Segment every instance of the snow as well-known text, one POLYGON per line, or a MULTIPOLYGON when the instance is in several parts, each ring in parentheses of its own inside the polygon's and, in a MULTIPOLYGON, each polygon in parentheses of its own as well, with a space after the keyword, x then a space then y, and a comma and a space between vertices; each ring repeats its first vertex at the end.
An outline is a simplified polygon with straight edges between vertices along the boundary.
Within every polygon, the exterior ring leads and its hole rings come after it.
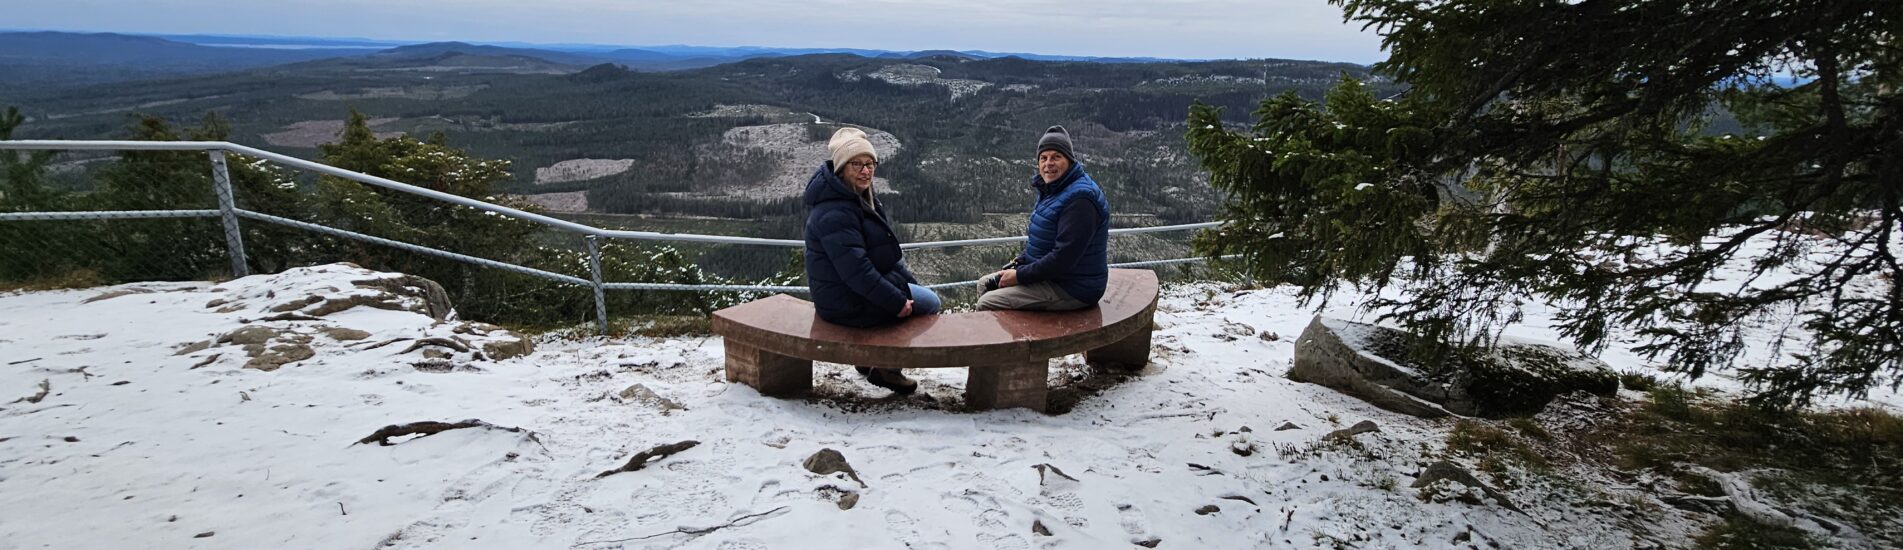
MULTIPOLYGON (((1463 530, 1506 547, 1631 547, 1636 536, 1626 516, 1545 497, 1559 488, 1531 485, 1512 493, 1526 514, 1499 506, 1421 501, 1407 485, 1442 445, 1452 422, 1421 420, 1380 410, 1325 388, 1286 379, 1295 337, 1318 311, 1300 306, 1289 288, 1234 292, 1204 283, 1170 287, 1159 305, 1152 366, 1054 416, 1020 410, 963 412, 964 369, 912 370, 921 394, 892 399, 842 365, 818 364, 814 398, 777 400, 723 380, 721 338, 546 339, 532 355, 444 372, 419 372, 398 345, 370 349, 318 336, 315 357, 271 372, 244 369, 228 346, 174 356, 179 346, 236 330, 289 287, 349 292, 361 272, 328 266, 222 283, 146 283, 109 288, 0 294, 0 529, 0 549, 126 547, 205 548, 1111 548, 1161 538, 1161 548, 1358 546, 1372 548, 1446 547, 1463 530), (534 432, 459 429, 382 446, 353 444, 386 424, 470 418, 534 432), (644 449, 687 439, 701 444, 636 471, 594 479, 644 449), (806 472, 800 462, 825 447, 841 452, 866 483, 806 472), (1321 436, 1366 419, 1381 430, 1356 436, 1363 449, 1330 448, 1321 436), (686 408, 672 411, 615 397, 635 383, 686 408), (53 391, 39 403, 3 401, 32 394, 43 379, 53 391), (204 305, 217 298, 247 304, 226 314, 204 305), (833 500, 847 491, 861 496, 855 508, 843 511, 833 500), (1281 337, 1237 337, 1236 325, 1281 337), (143 291, 84 304, 110 290, 143 291), (191 368, 221 350, 227 357, 191 368), (1032 534, 1033 521, 1054 535, 1032 534)), ((365 342, 444 335, 448 325, 414 313, 357 307, 326 318, 335 324, 373 333, 365 342)), ((1676 546, 1699 530, 1664 512, 1648 519, 1676 546)), ((1087 371, 1074 355, 1052 367, 1060 392, 1087 371)), ((1647 368, 1618 349, 1606 358, 1622 370, 1647 368)), ((1345 298, 1326 315, 1356 318, 1345 298)), ((1513 335, 1553 339, 1538 325, 1513 335)))

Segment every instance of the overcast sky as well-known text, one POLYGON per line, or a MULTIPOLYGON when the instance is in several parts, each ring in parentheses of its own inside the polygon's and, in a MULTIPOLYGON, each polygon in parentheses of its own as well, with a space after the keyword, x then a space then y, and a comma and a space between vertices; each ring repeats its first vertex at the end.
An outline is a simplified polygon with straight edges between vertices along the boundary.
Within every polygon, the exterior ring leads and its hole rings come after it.
POLYGON ((711 46, 827 47, 903 50, 943 49, 1004 51, 1062 55, 1139 56, 1178 58, 1292 58, 1370 63, 1382 58, 1377 37, 1341 20, 1340 10, 1323 0, 1102 0, 1088 1, 930 0, 814 0, 795 2, 760 0, 647 1, 602 0, 6 0, 4 28, 168 34, 224 34, 347 37, 427 41, 504 41, 638 45, 681 44, 711 46))

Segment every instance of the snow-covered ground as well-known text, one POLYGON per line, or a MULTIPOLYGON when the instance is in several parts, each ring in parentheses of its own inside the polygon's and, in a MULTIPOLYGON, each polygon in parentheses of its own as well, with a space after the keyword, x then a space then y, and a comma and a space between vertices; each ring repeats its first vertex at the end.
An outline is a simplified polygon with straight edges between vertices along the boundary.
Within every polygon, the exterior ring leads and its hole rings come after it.
MULTIPOLYGON (((323 266, 223 283, 154 283, 0 296, 0 549, 73 548, 1108 548, 1414 547, 1625 548, 1656 542, 1680 546, 1701 529, 1668 510, 1640 516, 1612 507, 1579 507, 1549 487, 1528 486, 1509 493, 1521 508, 1422 501, 1408 485, 1441 451, 1450 423, 1391 414, 1325 388, 1287 380, 1294 338, 1316 312, 1298 306, 1289 288, 1232 292, 1208 284, 1171 287, 1159 308, 1153 365, 1136 376, 1089 375, 1076 356, 1052 371, 1058 394, 1081 398, 1066 414, 962 411, 963 369, 919 370, 920 394, 894 399, 841 365, 820 364, 812 399, 774 399, 723 380, 720 338, 544 340, 534 354, 494 362, 461 351, 432 361, 389 339, 470 336, 420 313, 359 307, 309 320, 257 321, 282 301, 309 294, 336 296, 373 273, 342 266, 323 266), (177 354, 247 324, 306 334, 315 356, 269 372, 249 368, 233 343, 177 354), (528 430, 458 429, 384 445, 355 443, 385 425, 464 418, 528 430), (700 444, 640 470, 596 478, 644 449, 689 439, 700 444), (813 475, 801 463, 822 449, 836 449, 860 475, 813 475), (1323 435, 1367 419, 1380 426, 1351 445, 1320 445, 1323 435), (318 327, 358 328, 367 338, 340 340, 318 327), (10 400, 35 395, 42 380, 50 390, 36 402, 10 400), (87 302, 114 290, 149 290, 87 302)), ((1617 347, 1605 356, 1616 369, 1645 370, 1637 357, 1617 347)), ((1514 335, 1551 339, 1537 310, 1514 335)), ((1886 393, 1872 398, 1892 407, 1903 400, 1886 393)))

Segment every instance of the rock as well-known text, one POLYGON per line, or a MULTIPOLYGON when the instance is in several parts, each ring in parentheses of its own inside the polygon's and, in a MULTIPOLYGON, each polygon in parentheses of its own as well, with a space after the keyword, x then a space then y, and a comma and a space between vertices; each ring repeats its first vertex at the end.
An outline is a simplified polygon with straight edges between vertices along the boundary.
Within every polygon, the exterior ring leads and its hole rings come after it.
POLYGON ((1154 538, 1144 541, 1136 541, 1134 544, 1148 548, 1156 548, 1160 544, 1161 540, 1160 538, 1154 538))
POLYGON ((1286 422, 1274 430, 1279 431, 1296 430, 1301 429, 1301 427, 1291 422, 1286 422))
POLYGON ((1613 395, 1617 389, 1617 376, 1602 362, 1578 352, 1536 343, 1508 340, 1491 349, 1467 354, 1449 354, 1450 359, 1435 365, 1416 365, 1408 356, 1415 343, 1413 335, 1396 329, 1316 316, 1296 341, 1294 364, 1288 375, 1292 380, 1320 384, 1357 397, 1385 409, 1426 418, 1456 415, 1494 417, 1536 413, 1556 396, 1581 389, 1599 395, 1613 395))
POLYGON ((641 404, 658 408, 665 414, 678 410, 684 410, 685 407, 670 399, 661 396, 641 384, 634 384, 618 393, 618 397, 623 402, 641 404))
MULTIPOLYGON (((533 342, 528 337, 509 331, 501 331, 500 336, 503 340, 490 341, 482 344, 482 349, 486 356, 492 360, 502 360, 531 354, 534 350, 533 342)), ((488 336, 496 337, 499 335, 493 333, 488 336)))
POLYGON ((325 301, 324 297, 313 295, 301 299, 277 305, 268 309, 269 312, 276 313, 282 313, 300 310, 307 306, 325 301))
POLYGON ((248 325, 226 334, 217 339, 218 343, 229 343, 243 346, 262 344, 279 336, 283 331, 262 326, 248 325))
POLYGON ((845 473, 852 479, 863 487, 866 485, 838 451, 828 448, 824 448, 803 461, 803 467, 816 474, 823 475, 830 475, 836 473, 845 473))
POLYGON ((1264 331, 1259 334, 1259 338, 1265 341, 1270 342, 1279 341, 1280 337, 1277 333, 1269 331, 1264 331))
POLYGON ((210 340, 205 340, 191 343, 184 346, 173 355, 178 356, 186 355, 207 349, 214 343, 210 340))
POLYGON ((324 327, 318 329, 318 331, 338 341, 353 341, 366 339, 371 335, 369 332, 361 330, 341 327, 324 327))
MULTIPOLYGON (((1504 507, 1517 511, 1521 510, 1515 506, 1502 494, 1481 482, 1465 469, 1451 462, 1443 460, 1431 463, 1409 487, 1419 489, 1423 500, 1432 500, 1435 495, 1434 486, 1442 482, 1454 483, 1469 488, 1478 490, 1483 494, 1493 499, 1504 507)), ((1482 504, 1478 499, 1467 495, 1457 495, 1452 499, 1474 505, 1482 504)))
POLYGON ((1212 504, 1203 506, 1194 511, 1199 515, 1208 515, 1219 512, 1220 508, 1217 506, 1212 504))
POLYGON ((433 348, 423 349, 422 354, 426 360, 432 360, 447 361, 451 355, 447 352, 433 348))
POLYGON ((194 538, 207 538, 211 537, 215 535, 215 531, 207 531, 194 535, 194 538))
POLYGON ((1323 440, 1351 439, 1356 435, 1363 433, 1379 431, 1378 425, 1370 420, 1364 420, 1348 428, 1334 431, 1324 436, 1323 440))
POLYGON ((506 330, 499 326, 487 323, 477 322, 466 322, 456 326, 451 330, 455 333, 462 334, 486 335, 492 332, 506 330))
POLYGON ((407 310, 425 314, 439 320, 447 319, 453 310, 446 292, 441 285, 434 281, 413 275, 401 275, 392 277, 353 281, 356 286, 380 289, 397 296, 413 298, 422 302, 418 306, 401 308, 407 310))
POLYGON ((215 299, 207 303, 204 307, 208 309, 216 308, 230 303, 230 301, 223 298, 218 298, 220 299, 215 299))
POLYGON ((840 496, 837 505, 840 510, 849 510, 855 507, 861 496, 855 492, 846 492, 840 496))
POLYGON ((1034 520, 1031 530, 1033 534, 1044 536, 1052 536, 1052 532, 1039 520, 1034 520))
POLYGON ((1245 337, 1256 335, 1257 331, 1249 325, 1237 322, 1225 321, 1223 327, 1223 332, 1232 336, 1245 337))
POLYGON ((256 356, 246 363, 244 367, 268 372, 273 371, 287 364, 311 358, 315 355, 314 351, 309 345, 298 343, 287 343, 273 346, 267 351, 256 356))
POLYGON ((1238 434, 1238 437, 1231 443, 1230 448, 1233 453, 1239 456, 1247 457, 1252 455, 1255 451, 1255 447, 1250 439, 1245 434, 1238 434))
POLYGON ((386 294, 378 294, 366 295, 359 294, 328 298, 312 297, 319 299, 320 303, 303 312, 314 317, 322 317, 361 306, 366 306, 385 310, 417 312, 416 308, 407 306, 394 296, 386 294))

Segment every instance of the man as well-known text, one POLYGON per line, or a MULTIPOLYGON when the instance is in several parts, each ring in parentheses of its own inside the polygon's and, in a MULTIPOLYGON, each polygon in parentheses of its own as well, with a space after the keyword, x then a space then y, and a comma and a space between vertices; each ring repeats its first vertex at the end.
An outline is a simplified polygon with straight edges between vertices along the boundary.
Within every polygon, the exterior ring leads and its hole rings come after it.
POLYGON ((980 279, 981 293, 976 308, 983 310, 1014 309, 1024 310, 1065 311, 1094 307, 1104 294, 1108 278, 1107 255, 1109 207, 1098 184, 1086 173, 1074 155, 1071 137, 1063 126, 1051 126, 1039 140, 1037 148, 1037 173, 1031 181, 1037 195, 1027 230, 1028 239, 1024 251, 1004 269, 980 279))
MULTIPOLYGON (((828 143, 830 159, 817 168, 803 195, 810 212, 805 225, 805 267, 812 299, 818 316, 826 322, 857 328, 891 325, 909 316, 936 314, 941 307, 937 294, 920 284, 907 267, 890 221, 871 189, 879 157, 864 132, 856 128, 840 128, 828 143)), ((870 382, 904 395, 916 391, 916 382, 904 377, 899 368, 860 368, 870 382)))

